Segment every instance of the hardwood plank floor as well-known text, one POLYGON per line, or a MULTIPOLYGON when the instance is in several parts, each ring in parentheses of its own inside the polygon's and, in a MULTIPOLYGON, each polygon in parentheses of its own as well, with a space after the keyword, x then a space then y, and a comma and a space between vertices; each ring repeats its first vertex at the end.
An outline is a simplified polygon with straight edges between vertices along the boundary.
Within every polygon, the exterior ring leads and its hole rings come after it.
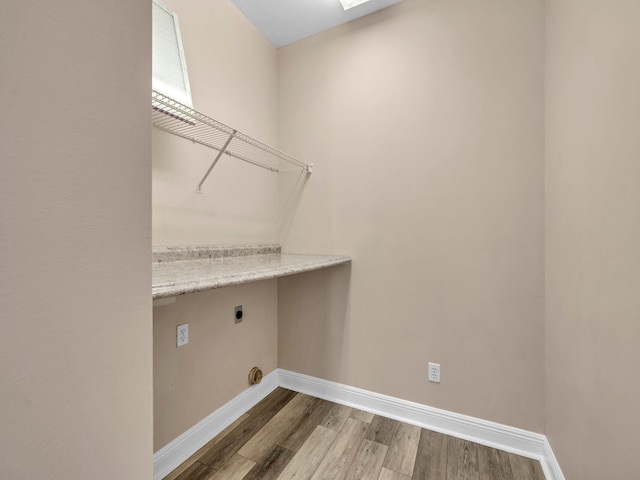
POLYGON ((544 475, 540 463, 536 461, 513 454, 508 454, 513 474, 514 480, 544 480, 544 475))
POLYGON ((294 455, 294 452, 275 444, 256 465, 249 471, 247 475, 243 477, 243 480, 274 480, 278 478, 281 473, 291 461, 294 455))
POLYGON ((329 414, 332 407, 332 403, 319 399, 313 399, 303 413, 292 423, 292 427, 288 435, 284 436, 278 444, 296 453, 315 429, 325 418, 329 414))
POLYGON ((212 476, 210 480, 242 480, 255 465, 256 463, 237 454, 235 454, 212 476))
POLYGON ((339 433, 312 477, 312 480, 340 480, 345 477, 358 450, 360 444, 364 438, 368 424, 354 418, 349 418, 342 429, 339 433))
POLYGON ((540 462, 477 444, 287 390, 278 388, 171 473, 166 480, 368 480, 545 480, 540 462))
POLYGON ((478 454, 479 480, 515 480, 513 476, 508 453, 495 449, 478 445, 478 454))
POLYGON ((478 445, 474 443, 458 438, 450 437, 447 443, 447 480, 478 480, 479 475, 477 449, 478 445))
POLYGON ((437 480, 446 479, 447 473, 447 446, 449 437, 442 434, 424 429, 422 429, 418 447, 416 454, 416 461, 414 467, 413 480, 437 480))
POLYGON ((352 408, 345 406, 337 404, 332 404, 331 408, 329 412, 321 424, 324 427, 338 431, 340 431, 351 414, 352 408))
POLYGON ((412 476, 414 468, 419 441, 422 430, 418 427, 404 423, 399 422, 393 435, 387 458, 385 459, 384 466, 389 469, 408 476, 412 476))
POLYGON ((289 401, 296 397, 296 393, 285 389, 276 389, 276 390, 248 412, 249 416, 234 429, 232 430, 211 448, 202 454, 199 459, 200 462, 208 465, 215 470, 219 469, 243 446, 271 420, 289 401))
POLYGON ((378 480, 411 480, 411 477, 406 476, 383 467, 379 476, 378 480))
POLYGON ((196 461, 189 466, 180 474, 175 478, 178 480, 207 480, 216 472, 206 465, 196 461))
POLYGON ((366 412, 359 410, 353 409, 352 411, 351 418, 367 423, 371 423, 374 417, 374 414, 367 412, 366 412))
POLYGON ((188 477, 180 477, 190 466, 198 461, 206 452, 210 450, 240 424, 247 419, 249 415, 245 413, 213 439, 210 441, 187 460, 162 480, 183 480, 188 477))
POLYGON ((338 432, 334 430, 318 425, 314 431, 293 458, 289 464, 278 478, 278 480, 309 480, 313 475, 337 436, 338 432))
POLYGON ((289 402, 262 428, 246 443, 241 447, 238 453, 246 458, 257 461, 275 444, 277 444, 291 433, 296 423, 296 419, 301 416, 314 400, 313 398, 306 395, 298 394, 289 402))
POLYGON ((388 447, 390 446, 394 435, 400 423, 394 420, 376 415, 372 421, 367 431, 365 438, 368 440, 379 443, 388 447))
POLYGON ((362 442, 346 476, 346 480, 371 479, 376 479, 380 475, 388 446, 365 439, 362 442))

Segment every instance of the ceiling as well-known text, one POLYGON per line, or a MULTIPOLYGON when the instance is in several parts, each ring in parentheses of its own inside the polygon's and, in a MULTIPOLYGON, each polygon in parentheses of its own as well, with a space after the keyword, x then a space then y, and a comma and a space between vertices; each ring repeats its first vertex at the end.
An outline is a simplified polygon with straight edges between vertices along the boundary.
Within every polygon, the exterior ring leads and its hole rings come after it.
POLYGON ((358 6, 345 11, 339 0, 231 0, 239 9, 263 34, 276 48, 284 46, 345 23, 400 2, 402 0, 371 0, 358 6))

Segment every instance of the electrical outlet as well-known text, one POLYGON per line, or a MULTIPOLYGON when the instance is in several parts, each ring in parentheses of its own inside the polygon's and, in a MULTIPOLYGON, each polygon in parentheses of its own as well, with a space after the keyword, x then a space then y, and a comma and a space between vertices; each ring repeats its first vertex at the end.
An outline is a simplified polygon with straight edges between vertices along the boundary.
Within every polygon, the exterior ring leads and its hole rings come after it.
POLYGON ((241 304, 240 306, 236 306, 234 310, 234 320, 236 324, 242 323, 243 319, 243 308, 241 304))
POLYGON ((429 363, 428 366, 429 369, 428 378, 429 381, 432 382, 440 383, 440 364, 433 363, 429 363))
POLYGON ((177 347, 180 347, 185 345, 188 344, 189 340, 188 324, 184 324, 177 326, 177 347))

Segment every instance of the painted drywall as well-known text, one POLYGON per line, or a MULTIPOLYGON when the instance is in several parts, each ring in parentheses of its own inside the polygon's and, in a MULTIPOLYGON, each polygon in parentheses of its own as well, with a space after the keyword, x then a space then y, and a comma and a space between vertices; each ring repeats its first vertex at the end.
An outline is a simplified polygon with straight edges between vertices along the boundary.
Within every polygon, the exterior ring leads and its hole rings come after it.
POLYGON ((4 2, 0 19, 0 243, 0 306, 2 330, 0 337, 0 478, 13 480, 54 479, 152 479, 152 329, 150 289, 151 208, 151 151, 149 101, 151 62, 151 4, 146 0, 115 0, 108 2, 81 2, 62 0, 55 2, 4 2))
POLYGON ((317 166, 311 178, 304 184, 294 173, 281 175, 281 219, 278 232, 286 252, 343 253, 354 257, 351 272, 319 273, 279 281, 279 367, 535 431, 543 432, 543 311, 544 278, 543 187, 543 75, 544 15, 542 2, 406 0, 400 4, 303 41, 278 50, 280 147, 317 166), (427 383, 427 362, 442 364, 442 383, 427 383), (316 334, 319 323, 329 325, 320 349, 316 334), (351 286, 347 299, 338 296, 335 284, 345 288, 349 281, 351 286), (321 296, 331 299, 328 307, 315 308, 321 296))
POLYGON ((633 0, 548 0, 547 4, 546 133, 546 379, 546 432, 568 480, 586 480, 640 478, 637 433, 640 429, 640 387, 638 372, 640 361, 640 138, 640 3, 633 0))
MULTIPOLYGON (((153 134, 153 244, 159 246, 205 244, 236 244, 270 242, 276 241, 276 222, 278 207, 278 179, 276 174, 224 155, 204 185, 202 195, 197 194, 196 187, 214 159, 216 151, 154 129, 153 134)), ((276 50, 229 0, 170 0, 163 3, 178 15, 191 86, 194 108, 215 119, 269 144, 277 143, 277 83, 276 50)))
POLYGON ((347 265, 281 278, 278 285, 278 343, 281 347, 278 352, 278 362, 280 367, 286 365, 295 367, 295 371, 301 373, 313 372, 314 376, 351 385, 348 365, 350 343, 349 312, 349 301, 351 273, 351 266, 347 265))
MULTIPOLYGON (((250 368, 258 365, 266 375, 277 367, 277 280, 254 283, 243 287, 230 287, 203 294, 181 296, 175 304, 154 308, 154 451, 159 449, 245 389, 250 368), (190 323, 190 344, 178 349, 175 342, 177 324, 190 323), (234 308, 243 304, 248 318, 240 326, 233 323, 234 308)), ((202 195, 196 194, 196 186, 214 158, 214 151, 154 129, 153 134, 153 244, 163 246, 213 244, 263 243, 275 241, 278 210, 278 178, 275 174, 232 158, 222 157, 204 186, 202 195)), ((216 119, 272 144, 277 142, 277 83, 276 50, 229 0, 172 0, 165 4, 178 15, 195 108, 216 119)))
POLYGON ((158 450, 243 391, 249 386, 248 373, 253 366, 260 366, 265 375, 277 367, 277 279, 177 297, 177 301, 170 305, 154 307, 154 449, 158 450), (176 323, 189 323, 189 344, 176 348, 176 323), (241 323, 235 324, 234 307, 243 305, 244 318, 241 323))

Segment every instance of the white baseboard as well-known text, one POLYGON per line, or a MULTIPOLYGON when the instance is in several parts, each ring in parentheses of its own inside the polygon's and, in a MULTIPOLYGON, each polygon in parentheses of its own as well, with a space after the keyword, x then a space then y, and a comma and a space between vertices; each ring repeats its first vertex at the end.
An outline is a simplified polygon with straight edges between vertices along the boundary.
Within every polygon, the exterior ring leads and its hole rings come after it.
POLYGON ((545 436, 545 452, 543 466, 544 471, 546 476, 548 480, 565 480, 565 478, 558 462, 547 438, 545 436))
POLYGON ((170 473, 208 442, 278 387, 278 374, 277 370, 264 376, 260 384, 252 386, 218 409, 165 446, 154 454, 154 480, 160 480, 170 473))
POLYGON ((431 430, 534 459, 540 461, 547 480, 565 480, 547 439, 544 435, 420 404, 313 377, 280 369, 278 370, 279 386, 337 403, 349 406, 431 430))
POLYGON ((565 480, 548 440, 544 435, 432 407, 285 370, 277 369, 264 377, 261 384, 251 387, 217 410, 154 454, 154 480, 160 480, 167 475, 219 433, 270 393, 278 386, 401 421, 428 429, 520 455, 540 461, 547 480, 565 480))

